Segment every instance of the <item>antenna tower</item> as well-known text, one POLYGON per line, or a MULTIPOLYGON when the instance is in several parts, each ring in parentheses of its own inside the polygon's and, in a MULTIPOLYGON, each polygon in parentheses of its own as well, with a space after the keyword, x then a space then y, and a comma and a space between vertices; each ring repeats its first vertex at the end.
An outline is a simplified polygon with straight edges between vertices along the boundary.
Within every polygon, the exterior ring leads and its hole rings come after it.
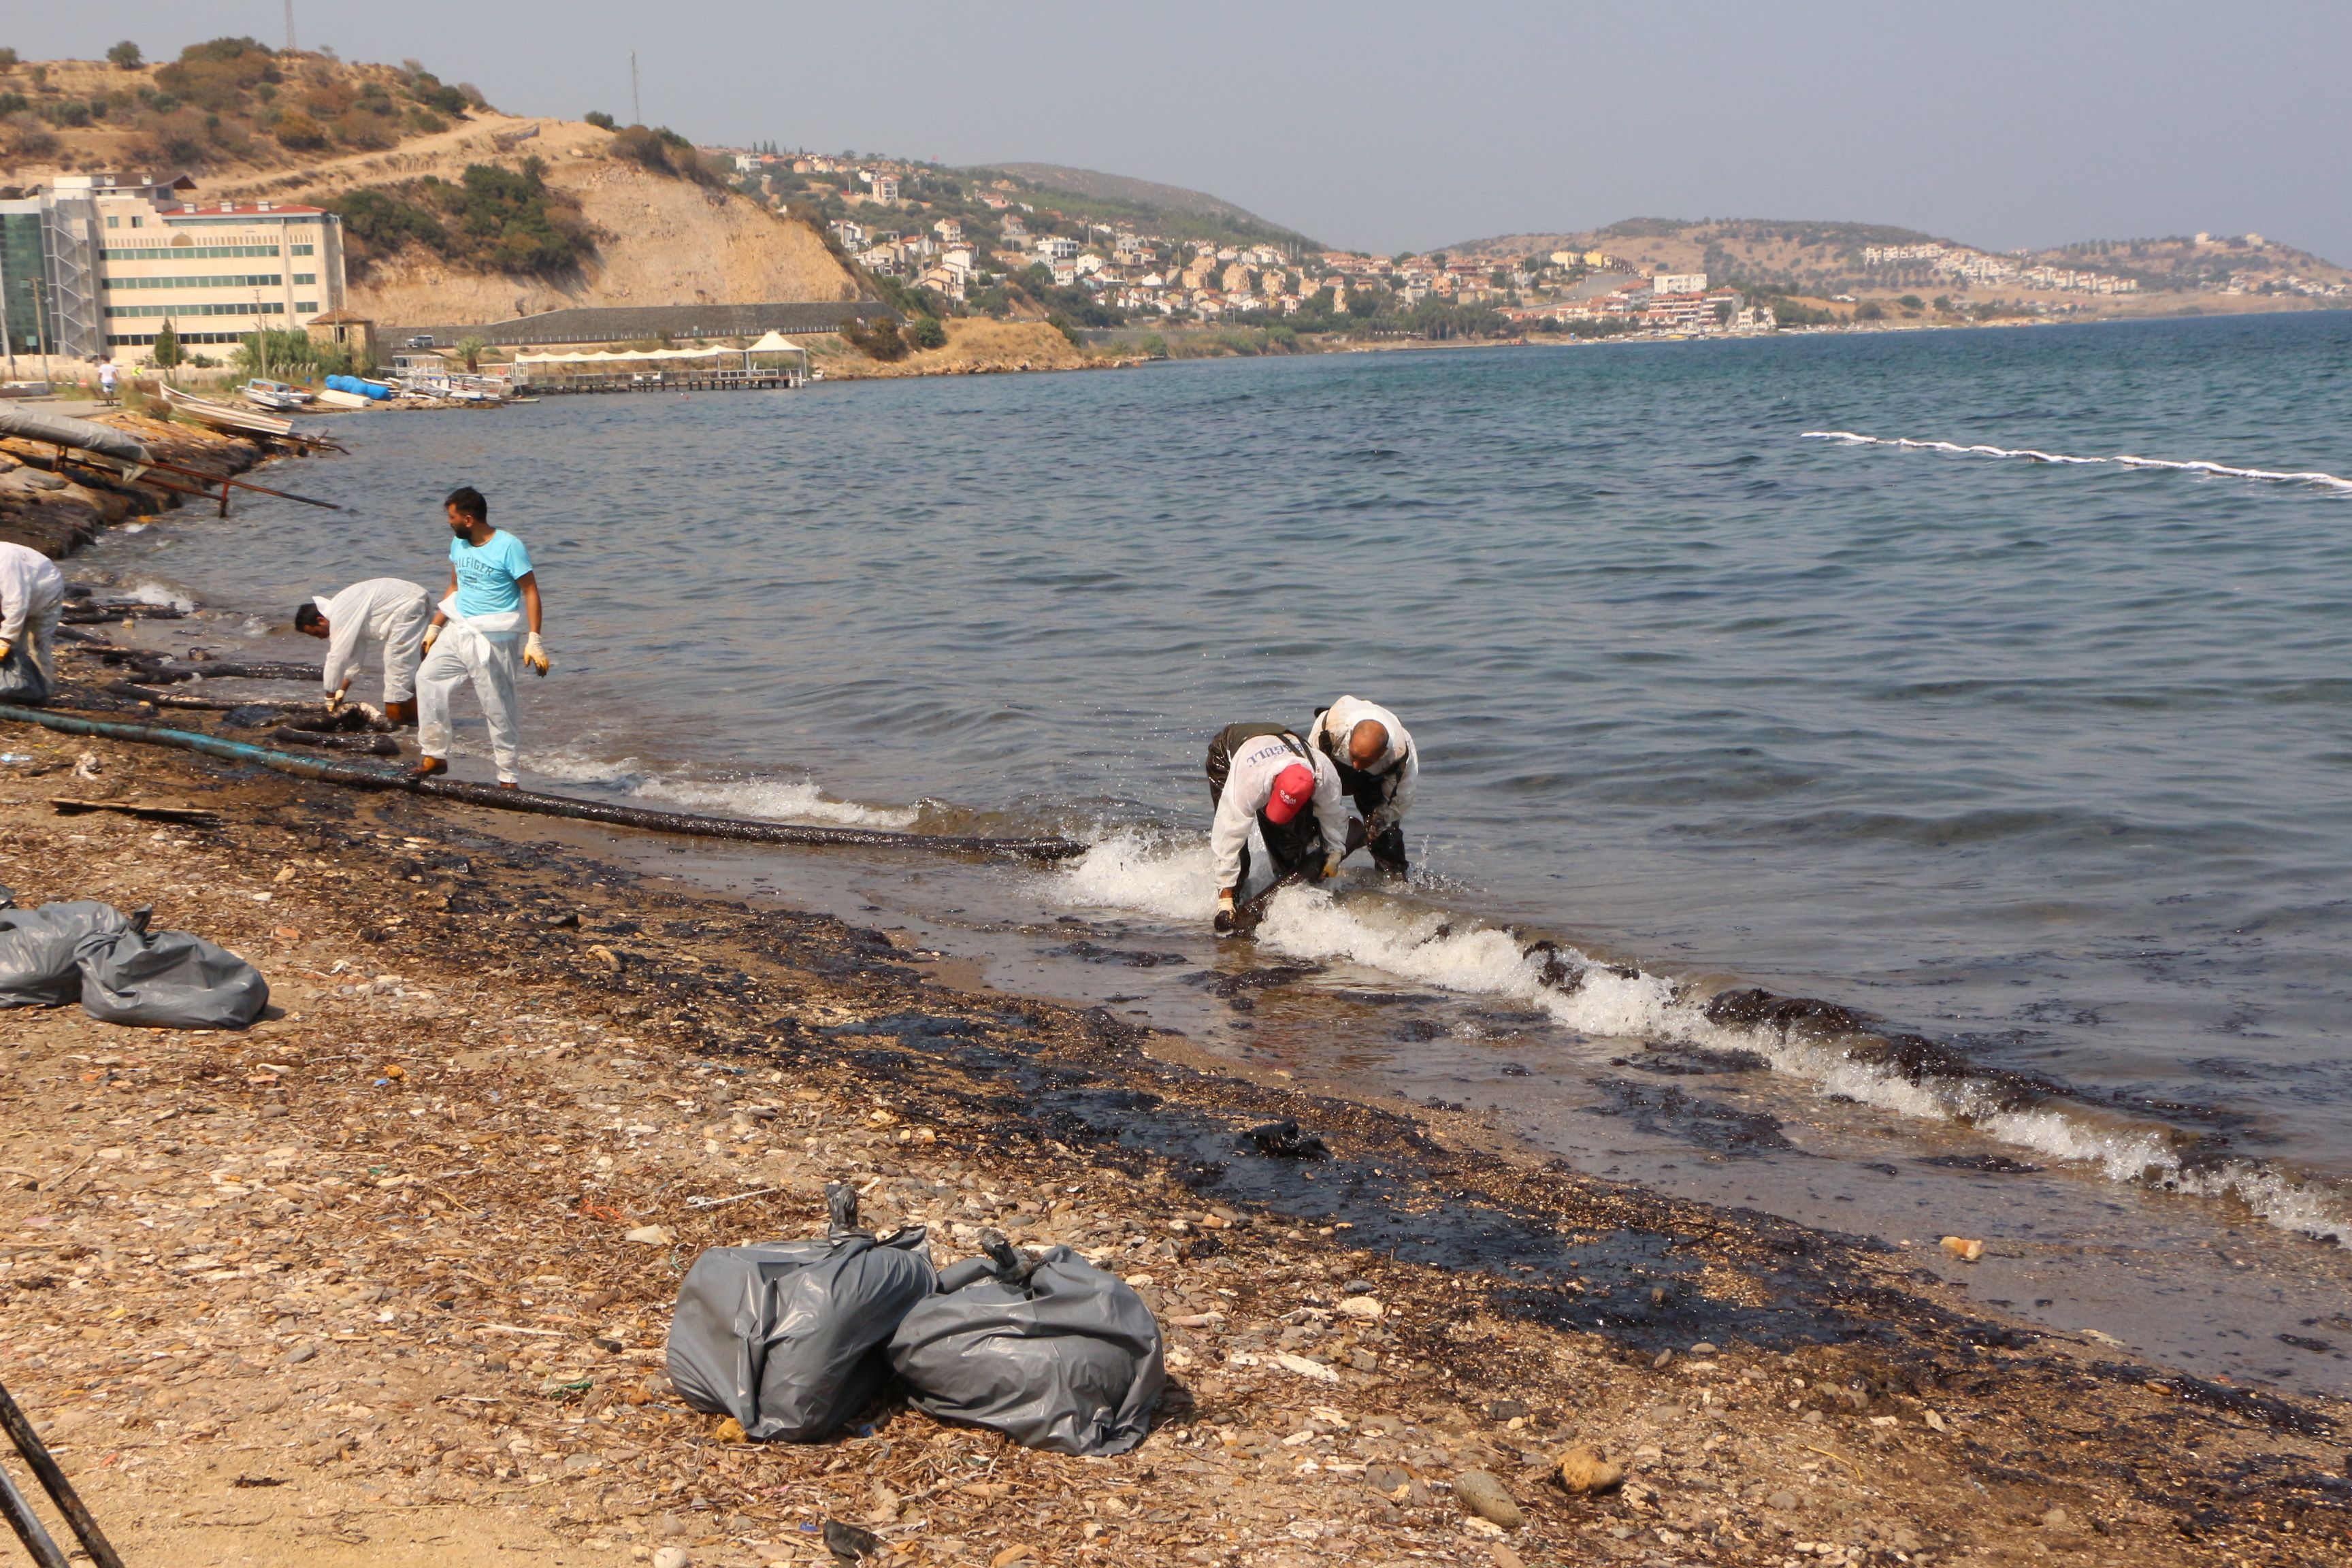
POLYGON ((289 54, 296 52, 298 47, 293 0, 285 0, 284 7, 286 33, 286 51, 289 54))
POLYGON ((644 123, 639 93, 639 81, 636 52, 633 50, 631 54, 632 114, 632 122, 637 124, 644 123))

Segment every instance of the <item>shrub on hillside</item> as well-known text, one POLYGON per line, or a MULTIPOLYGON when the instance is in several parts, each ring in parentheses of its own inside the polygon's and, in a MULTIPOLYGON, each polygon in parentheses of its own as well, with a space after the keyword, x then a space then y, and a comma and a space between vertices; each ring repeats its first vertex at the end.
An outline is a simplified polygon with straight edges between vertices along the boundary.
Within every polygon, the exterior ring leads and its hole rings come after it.
POLYGON ((611 132, 619 130, 617 122, 612 115, 600 110, 594 110, 587 113, 583 118, 585 122, 594 127, 611 132))
POLYGON ((575 264, 593 250, 593 237, 570 197, 544 184, 544 162, 533 157, 518 171, 483 164, 470 165, 456 183, 430 177, 394 190, 364 187, 327 203, 344 218, 348 266, 361 275, 374 262, 413 242, 457 264, 491 271, 544 273, 575 264))
POLYGON ((291 151, 307 152, 323 148, 327 143, 328 136, 325 128, 299 109, 286 111, 275 122, 272 132, 282 146, 291 151))
POLYGON ((920 350, 934 350, 945 347, 948 342, 948 334, 942 321, 936 316, 926 314, 919 317, 912 323, 906 335, 915 348, 920 350))
POLYGON ((251 38, 224 38, 187 47, 179 60, 158 68, 154 79, 158 89, 211 111, 226 113, 242 110, 248 94, 261 84, 280 80, 272 53, 251 38))
POLYGON ((110 47, 107 52, 106 58, 120 69, 130 70, 138 68, 142 64, 142 52, 140 46, 131 40, 124 40, 110 47))
POLYGON ((614 155, 656 172, 716 187, 723 187, 726 179, 708 163, 688 140, 666 127, 650 128, 633 124, 618 132, 610 148, 614 155))
POLYGON ((886 317, 868 324, 862 324, 853 321, 842 329, 840 335, 869 358, 881 363, 894 363, 907 357, 910 350, 895 320, 886 317))

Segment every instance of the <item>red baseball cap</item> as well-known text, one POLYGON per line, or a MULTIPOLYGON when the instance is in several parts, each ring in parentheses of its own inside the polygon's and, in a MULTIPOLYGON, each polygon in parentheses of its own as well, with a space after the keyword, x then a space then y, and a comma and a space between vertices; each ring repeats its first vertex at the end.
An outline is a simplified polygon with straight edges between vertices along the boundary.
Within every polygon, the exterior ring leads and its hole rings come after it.
POLYGON ((1293 764, 1276 775, 1272 792, 1265 808, 1265 814, 1271 822, 1280 826, 1289 823, 1311 799, 1314 792, 1315 779, 1312 771, 1304 764, 1293 764))

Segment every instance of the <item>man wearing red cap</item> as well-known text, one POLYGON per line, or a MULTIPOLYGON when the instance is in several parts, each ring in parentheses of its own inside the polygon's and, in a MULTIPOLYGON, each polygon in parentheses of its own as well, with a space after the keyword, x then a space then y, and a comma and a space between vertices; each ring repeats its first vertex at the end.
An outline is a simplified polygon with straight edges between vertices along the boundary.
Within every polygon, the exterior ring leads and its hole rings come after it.
POLYGON ((1235 723, 1222 730, 1211 742, 1206 767, 1214 811, 1211 843, 1218 896, 1218 930, 1229 928, 1236 891, 1248 876, 1250 828, 1255 823, 1266 847, 1276 879, 1302 869, 1309 881, 1335 876, 1346 848, 1348 825, 1338 772, 1330 761, 1281 725, 1267 723, 1235 723))

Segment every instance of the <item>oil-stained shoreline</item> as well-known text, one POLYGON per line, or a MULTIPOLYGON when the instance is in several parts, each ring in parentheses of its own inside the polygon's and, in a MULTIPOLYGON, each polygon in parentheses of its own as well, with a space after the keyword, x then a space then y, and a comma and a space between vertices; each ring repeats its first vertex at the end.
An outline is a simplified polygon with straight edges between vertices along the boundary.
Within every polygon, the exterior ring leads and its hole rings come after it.
MULTIPOLYGON (((169 1121, 106 1132, 123 1161, 195 1159, 156 1127, 396 1174, 230 1199, 290 1284, 337 1267, 397 1304, 392 1326, 299 1324, 311 1358, 242 1358, 182 1385, 239 1394, 333 1372, 384 1335, 447 1383, 418 1408, 479 1413, 551 1454, 541 1426, 582 1405, 604 1447, 546 1477, 458 1439, 426 1455, 369 1437, 320 1453, 299 1398, 266 1413, 248 1399, 217 1436, 257 1444, 310 1504, 456 1507, 488 1530, 521 1529, 511 1504, 559 1502, 531 1523, 589 1554, 688 1521, 703 1562, 770 1561, 753 1542, 814 1515, 870 1518, 878 1478, 898 1500, 890 1535, 942 1562, 990 1562, 1018 1535, 1053 1562, 1108 1552, 1221 1562, 1391 1561, 1409 1551, 1527 1562, 1787 1560, 1994 1562, 2052 1553, 2100 1561, 2332 1563, 2352 1544, 2340 1411, 2128 1363, 2109 1348, 1978 1313, 1867 1242, 1572 1174, 1508 1146, 1475 1117, 1388 1109, 1229 1077, 1112 1014, 939 984, 932 956, 834 919, 705 898, 514 835, 495 814, 401 795, 357 795, 187 757, 9 728, 5 879, 27 901, 89 896, 142 902, 260 961, 289 1013, 242 1040, 107 1032, 70 1013, 9 1016, 25 1045, 5 1109, 15 1164, 58 1185, 0 1193, 13 1253, 0 1294, 0 1378, 54 1421, 100 1509, 182 1547, 142 1488, 224 1486, 202 1440, 148 1456, 138 1485, 103 1458, 158 1435, 59 1360, 134 1297, 82 1284, 152 1284, 131 1192, 65 1177, 84 1096, 142 1089, 169 1121), (653 1354, 681 1260, 703 1245, 810 1230, 814 1181, 847 1170, 876 1184, 877 1215, 931 1219, 943 1255, 970 1221, 1016 1224, 1016 1238, 1110 1247, 1148 1285, 1182 1363, 1153 1441, 1115 1466, 1118 1512, 1078 1495, 1104 1475, 961 1434, 1003 1494, 906 1485, 901 1466, 942 1429, 887 1403, 834 1444, 746 1453, 608 1364, 653 1354), (92 752, 101 790, 218 808, 228 825, 211 833, 47 812, 66 763, 92 752), (1451 1483, 1475 1468, 1502 1477, 1528 1521, 1501 1538, 1475 1532, 1451 1483), (1633 1468, 1625 1489, 1575 1497, 1549 1476, 1550 1459, 1581 1443, 1633 1468), (1288 1120, 1324 1139, 1328 1158, 1266 1155, 1248 1130, 1288 1120), (664 1262, 621 1233, 651 1223, 676 1237, 664 1262), (58 1278, 61 1242, 106 1272, 58 1278), (705 1211, 682 1198, 782 1189, 705 1211), (485 1347, 542 1348, 542 1373, 485 1347), (653 1126, 691 1104, 674 1152, 653 1126), (1352 1293, 1381 1302, 1377 1320, 1338 1312, 1352 1293), (403 989, 450 999, 412 1016, 403 989), (603 1102, 638 1094, 635 1122, 603 1102)), ((172 1275, 171 1325, 235 1317, 236 1281, 172 1275)))

